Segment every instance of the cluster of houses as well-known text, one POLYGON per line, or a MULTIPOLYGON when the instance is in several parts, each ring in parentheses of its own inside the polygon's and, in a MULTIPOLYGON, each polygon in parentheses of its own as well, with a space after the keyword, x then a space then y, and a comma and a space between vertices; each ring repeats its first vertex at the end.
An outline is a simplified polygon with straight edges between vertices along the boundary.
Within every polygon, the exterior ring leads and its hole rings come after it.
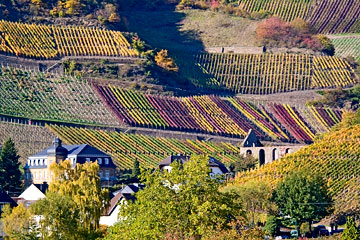
MULTIPOLYGON (((60 162, 68 159, 74 168, 78 164, 82 164, 86 162, 93 162, 97 161, 99 165, 99 173, 102 187, 108 187, 113 186, 116 182, 116 178, 115 171, 116 167, 112 160, 111 156, 87 144, 77 145, 62 145, 62 141, 58 138, 55 138, 53 145, 28 158, 26 166, 24 168, 26 190, 17 197, 10 197, 5 191, 0 191, 0 213, 2 206, 9 203, 12 207, 21 203, 26 207, 37 201, 46 197, 45 193, 52 178, 52 174, 50 170, 50 165, 54 162, 60 162)), ((102 214, 100 220, 100 224, 111 226, 116 222, 121 204, 125 201, 135 201, 134 194, 145 186, 134 182, 111 194, 110 206, 102 214)), ((189 161, 189 156, 179 155, 174 156, 172 155, 160 162, 158 166, 161 170, 171 171, 171 162, 178 161, 182 163, 189 161)), ((229 172, 223 163, 211 157, 209 159, 209 165, 212 175, 219 174, 225 174, 229 172)))
MULTIPOLYGON (((15 206, 21 203, 28 208, 33 203, 46 197, 45 194, 49 184, 52 179, 52 174, 50 170, 50 165, 54 162, 60 162, 68 159, 74 168, 78 164, 82 164, 86 162, 93 162, 97 161, 99 165, 99 173, 102 187, 110 187, 116 184, 116 167, 112 160, 111 156, 87 144, 75 145, 63 145, 61 139, 55 138, 52 146, 28 158, 27 164, 24 168, 26 189, 17 197, 11 197, 5 192, 0 190, 0 213, 2 208, 6 203, 15 206)), ((264 164, 275 160, 291 152, 298 150, 302 146, 264 147, 257 137, 254 132, 250 130, 243 142, 240 149, 244 155, 252 155, 259 159, 260 164, 264 164)), ((136 183, 125 186, 111 194, 110 206, 102 214, 100 220, 100 224, 110 226, 117 222, 120 205, 127 201, 135 201, 134 193, 145 187, 143 185, 136 183)), ((159 169, 166 171, 171 171, 171 163, 177 161, 183 164, 189 161, 190 156, 178 155, 171 155, 158 164, 159 169)), ((229 172, 223 163, 209 156, 209 168, 211 169, 210 176, 218 174, 223 175, 229 172)))

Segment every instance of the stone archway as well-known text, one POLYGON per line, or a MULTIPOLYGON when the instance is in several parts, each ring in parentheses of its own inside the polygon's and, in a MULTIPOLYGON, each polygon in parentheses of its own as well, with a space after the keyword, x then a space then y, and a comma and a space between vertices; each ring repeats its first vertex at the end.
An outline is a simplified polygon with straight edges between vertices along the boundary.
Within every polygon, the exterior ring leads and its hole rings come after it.
POLYGON ((278 160, 279 158, 279 153, 277 148, 274 148, 272 151, 272 158, 273 162, 274 160, 278 160))
POLYGON ((246 152, 246 156, 251 156, 252 154, 252 152, 249 148, 246 152))
POLYGON ((265 150, 263 149, 262 148, 259 152, 259 161, 260 165, 264 165, 265 163, 265 150))
POLYGON ((287 148, 285 151, 285 155, 286 154, 292 153, 292 149, 291 148, 287 148))

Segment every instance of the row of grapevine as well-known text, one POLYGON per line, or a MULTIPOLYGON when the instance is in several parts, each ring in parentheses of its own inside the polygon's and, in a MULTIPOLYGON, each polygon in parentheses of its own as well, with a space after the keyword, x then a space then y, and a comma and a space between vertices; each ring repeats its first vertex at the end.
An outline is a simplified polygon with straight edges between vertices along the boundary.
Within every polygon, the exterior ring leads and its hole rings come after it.
POLYGON ((134 134, 128 134, 120 132, 98 130, 82 128, 60 126, 58 125, 49 125, 48 128, 52 133, 58 136, 67 144, 89 144, 111 155, 116 165, 121 169, 131 169, 136 158, 142 166, 149 168, 153 168, 157 167, 158 163, 171 154, 210 154, 215 156, 225 162, 230 162, 234 161, 241 156, 239 148, 229 143, 224 142, 218 143, 195 140, 182 140, 167 138, 159 138, 151 136, 147 136, 134 134))
POLYGON ((104 56, 127 57, 137 57, 137 52, 130 48, 130 44, 120 32, 92 28, 88 28, 73 26, 62 27, 31 24, 15 23, 1 20, 0 23, 0 51, 18 56, 49 59, 57 57, 70 56, 104 56))
POLYGON ((310 9, 312 5, 312 0, 301 0, 297 1, 291 0, 239 0, 240 7, 248 11, 248 12, 252 12, 257 11, 255 12, 264 11, 269 12, 276 16, 280 17, 286 21, 291 21, 296 18, 303 18, 303 19, 307 16, 310 9))
POLYGON ((0 146, 10 137, 15 143, 16 148, 18 149, 18 153, 20 157, 20 162, 25 163, 28 157, 50 146, 51 146, 53 140, 55 136, 45 128, 40 126, 27 125, 0 121, 0 146))
POLYGON ((360 153, 360 124, 349 128, 328 133, 313 144, 307 147, 301 149, 295 153, 286 156, 282 159, 260 167, 251 171, 241 173, 237 175, 234 184, 240 184, 253 179, 257 179, 270 184, 268 186, 275 187, 278 182, 282 180, 284 176, 297 169, 302 169, 310 174, 320 174, 328 179, 328 185, 334 198, 336 204, 335 209, 346 212, 354 207, 354 199, 359 196, 359 186, 360 180, 359 176, 360 168, 360 163, 359 159, 360 153))
POLYGON ((286 21, 291 21, 297 18, 303 19, 309 22, 312 27, 319 33, 336 33, 359 32, 360 28, 360 1, 356 0, 296 0, 298 1, 290 0, 240 0, 239 3, 240 7, 251 13, 252 12, 256 12, 263 11, 268 12, 275 16, 278 16, 286 21))
POLYGON ((51 78, 39 73, 38 74, 10 68, 2 68, 0 71, 0 114, 21 117, 25 117, 30 119, 59 121, 68 122, 118 126, 119 124, 116 118, 106 106, 101 99, 93 90, 92 86, 83 80, 71 77, 51 78))
POLYGON ((330 37, 333 44, 334 44, 335 50, 335 55, 339 57, 353 57, 356 61, 360 62, 360 36, 358 35, 351 35, 349 36, 342 36, 344 37, 338 36, 330 37))
POLYGON ((311 142, 317 132, 322 132, 327 131, 341 119, 341 111, 322 108, 316 109, 305 107, 304 108, 312 121, 308 121, 301 110, 285 105, 268 104, 266 105, 260 104, 256 106, 239 98, 221 98, 213 96, 206 96, 184 97, 180 98, 172 97, 163 97, 143 94, 121 89, 114 86, 105 86, 95 85, 96 89, 118 118, 123 123, 133 126, 186 131, 194 131, 213 134, 236 137, 244 137, 251 128, 252 128, 261 139, 285 141, 286 142, 311 142), (312 124, 324 126, 326 130, 314 130, 318 127, 312 127, 312 124))
POLYGON ((316 1, 307 19, 312 27, 316 30, 321 33, 337 33, 360 32, 360 1, 356 0, 323 0, 321 1, 316 1))
POLYGON ((220 89, 236 93, 251 94, 269 94, 301 90, 306 90, 316 88, 347 87, 356 83, 354 72, 348 62, 336 57, 303 55, 289 54, 227 54, 203 53, 196 56, 196 62, 208 77, 208 81, 206 85, 201 87, 216 89, 220 89))

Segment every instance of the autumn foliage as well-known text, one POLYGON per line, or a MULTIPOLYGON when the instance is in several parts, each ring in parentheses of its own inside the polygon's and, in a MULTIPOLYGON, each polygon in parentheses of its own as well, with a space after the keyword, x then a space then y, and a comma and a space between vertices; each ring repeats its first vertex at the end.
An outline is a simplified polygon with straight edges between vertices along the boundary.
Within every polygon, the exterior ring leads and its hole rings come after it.
POLYGON ((256 35, 261 44, 271 47, 295 47, 312 49, 316 51, 324 51, 323 36, 313 34, 309 26, 304 20, 300 19, 294 19, 292 22, 288 23, 277 17, 273 17, 266 19, 257 27, 256 31, 256 35))
POLYGON ((160 67, 168 71, 170 71, 177 72, 178 70, 178 66, 177 68, 176 64, 173 59, 168 56, 168 51, 164 49, 160 51, 159 51, 155 57, 156 64, 160 67))

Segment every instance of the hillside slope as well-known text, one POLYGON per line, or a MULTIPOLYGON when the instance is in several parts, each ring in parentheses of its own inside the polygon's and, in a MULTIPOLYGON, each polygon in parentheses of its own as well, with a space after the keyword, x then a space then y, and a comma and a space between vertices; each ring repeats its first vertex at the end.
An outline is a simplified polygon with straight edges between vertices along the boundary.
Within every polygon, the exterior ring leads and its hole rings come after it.
POLYGON ((268 183, 275 188, 277 183, 283 179, 287 174, 300 169, 304 170, 310 174, 318 173, 328 179, 328 186, 330 187, 331 193, 335 201, 336 214, 353 210, 360 209, 359 187, 360 181, 360 123, 353 126, 330 132, 318 138, 315 143, 283 158, 280 160, 263 166, 257 169, 250 171, 241 173, 237 175, 233 184, 241 184, 252 179, 257 179, 268 183))

